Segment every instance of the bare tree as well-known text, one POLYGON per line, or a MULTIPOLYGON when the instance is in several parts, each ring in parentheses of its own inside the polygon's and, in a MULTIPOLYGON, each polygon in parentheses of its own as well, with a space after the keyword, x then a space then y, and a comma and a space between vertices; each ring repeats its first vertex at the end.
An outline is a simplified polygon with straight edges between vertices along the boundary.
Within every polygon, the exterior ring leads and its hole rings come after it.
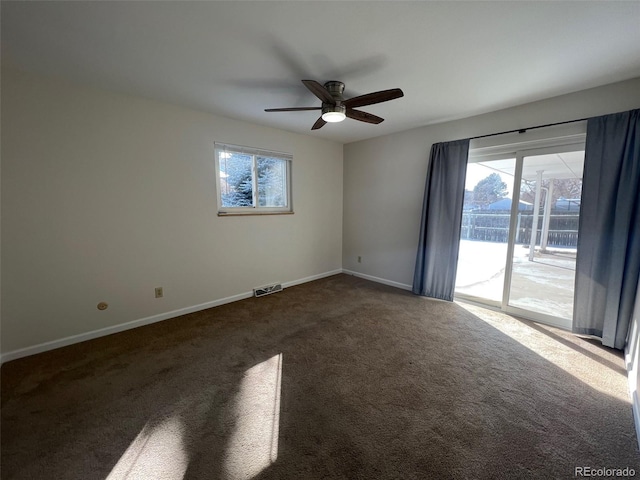
MULTIPOLYGON (((548 188, 552 180, 553 182, 553 191, 551 199, 554 205, 559 198, 572 199, 580 198, 582 187, 582 179, 576 178, 569 178, 565 179, 546 179, 542 181, 542 188, 548 188)), ((536 181, 523 180, 521 187, 520 200, 531 203, 535 201, 536 181)))

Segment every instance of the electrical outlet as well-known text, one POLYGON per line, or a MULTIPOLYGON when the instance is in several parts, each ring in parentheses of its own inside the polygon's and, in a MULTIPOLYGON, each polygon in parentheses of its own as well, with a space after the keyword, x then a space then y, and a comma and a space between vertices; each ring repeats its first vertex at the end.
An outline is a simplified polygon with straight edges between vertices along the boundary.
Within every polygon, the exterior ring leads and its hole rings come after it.
POLYGON ((357 262, 360 263, 362 263, 362 257, 360 256, 357 257, 357 262))
POLYGON ((155 298, 162 298, 163 296, 163 287, 156 287, 155 290, 155 298))

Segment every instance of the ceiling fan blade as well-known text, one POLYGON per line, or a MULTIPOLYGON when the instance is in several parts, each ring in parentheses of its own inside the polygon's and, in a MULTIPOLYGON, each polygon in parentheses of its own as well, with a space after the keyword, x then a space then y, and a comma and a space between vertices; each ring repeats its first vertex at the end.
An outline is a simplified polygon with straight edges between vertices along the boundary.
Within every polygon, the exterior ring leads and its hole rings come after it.
POLYGON ((294 107, 292 108, 279 108, 265 109, 265 112, 277 112, 296 111, 305 111, 316 110, 320 110, 323 108, 321 107, 294 107))
POLYGON ((353 119, 368 123, 374 124, 378 124, 384 121, 384 119, 375 115, 365 112, 348 108, 346 111, 346 116, 353 119))
POLYGON ((327 122, 320 117, 319 117, 312 127, 311 130, 316 130, 324 126, 327 122))
POLYGON ((316 96, 325 103, 335 105, 336 101, 327 89, 322 85, 316 81, 312 80, 302 80, 303 84, 316 96))
POLYGON ((346 100, 342 103, 348 108, 352 108, 365 106, 380 103, 399 98, 404 96, 403 90, 396 88, 395 89, 391 89, 367 94, 346 100))

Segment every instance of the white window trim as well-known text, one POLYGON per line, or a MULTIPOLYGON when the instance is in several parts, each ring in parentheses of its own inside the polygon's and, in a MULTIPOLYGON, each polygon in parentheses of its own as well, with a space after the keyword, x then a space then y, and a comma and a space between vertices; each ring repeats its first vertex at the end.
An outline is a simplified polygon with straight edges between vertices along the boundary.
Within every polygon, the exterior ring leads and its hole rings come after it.
POLYGON ((257 215, 268 215, 293 214, 292 176, 293 156, 292 154, 220 142, 215 142, 214 146, 216 185, 217 196, 218 216, 257 215), (226 150, 253 156, 263 156, 277 158, 287 162, 286 173, 286 182, 285 186, 286 190, 287 204, 285 207, 262 207, 258 206, 257 193, 258 195, 257 176, 255 170, 255 161, 252 166, 253 198, 253 206, 249 207, 222 207, 222 194, 220 186, 220 152, 228 151, 226 150))

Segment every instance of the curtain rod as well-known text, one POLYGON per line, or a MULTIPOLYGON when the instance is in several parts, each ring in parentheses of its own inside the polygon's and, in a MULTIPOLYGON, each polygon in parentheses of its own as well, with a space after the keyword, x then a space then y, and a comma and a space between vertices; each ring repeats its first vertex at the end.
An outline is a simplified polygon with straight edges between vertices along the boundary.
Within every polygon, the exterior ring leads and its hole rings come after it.
POLYGON ((470 137, 469 140, 489 137, 506 134, 513 133, 524 133, 529 130, 537 129, 542 128, 554 126, 579 122, 589 120, 589 118, 583 118, 574 120, 566 121, 534 126, 525 128, 517 129, 495 133, 470 137))

